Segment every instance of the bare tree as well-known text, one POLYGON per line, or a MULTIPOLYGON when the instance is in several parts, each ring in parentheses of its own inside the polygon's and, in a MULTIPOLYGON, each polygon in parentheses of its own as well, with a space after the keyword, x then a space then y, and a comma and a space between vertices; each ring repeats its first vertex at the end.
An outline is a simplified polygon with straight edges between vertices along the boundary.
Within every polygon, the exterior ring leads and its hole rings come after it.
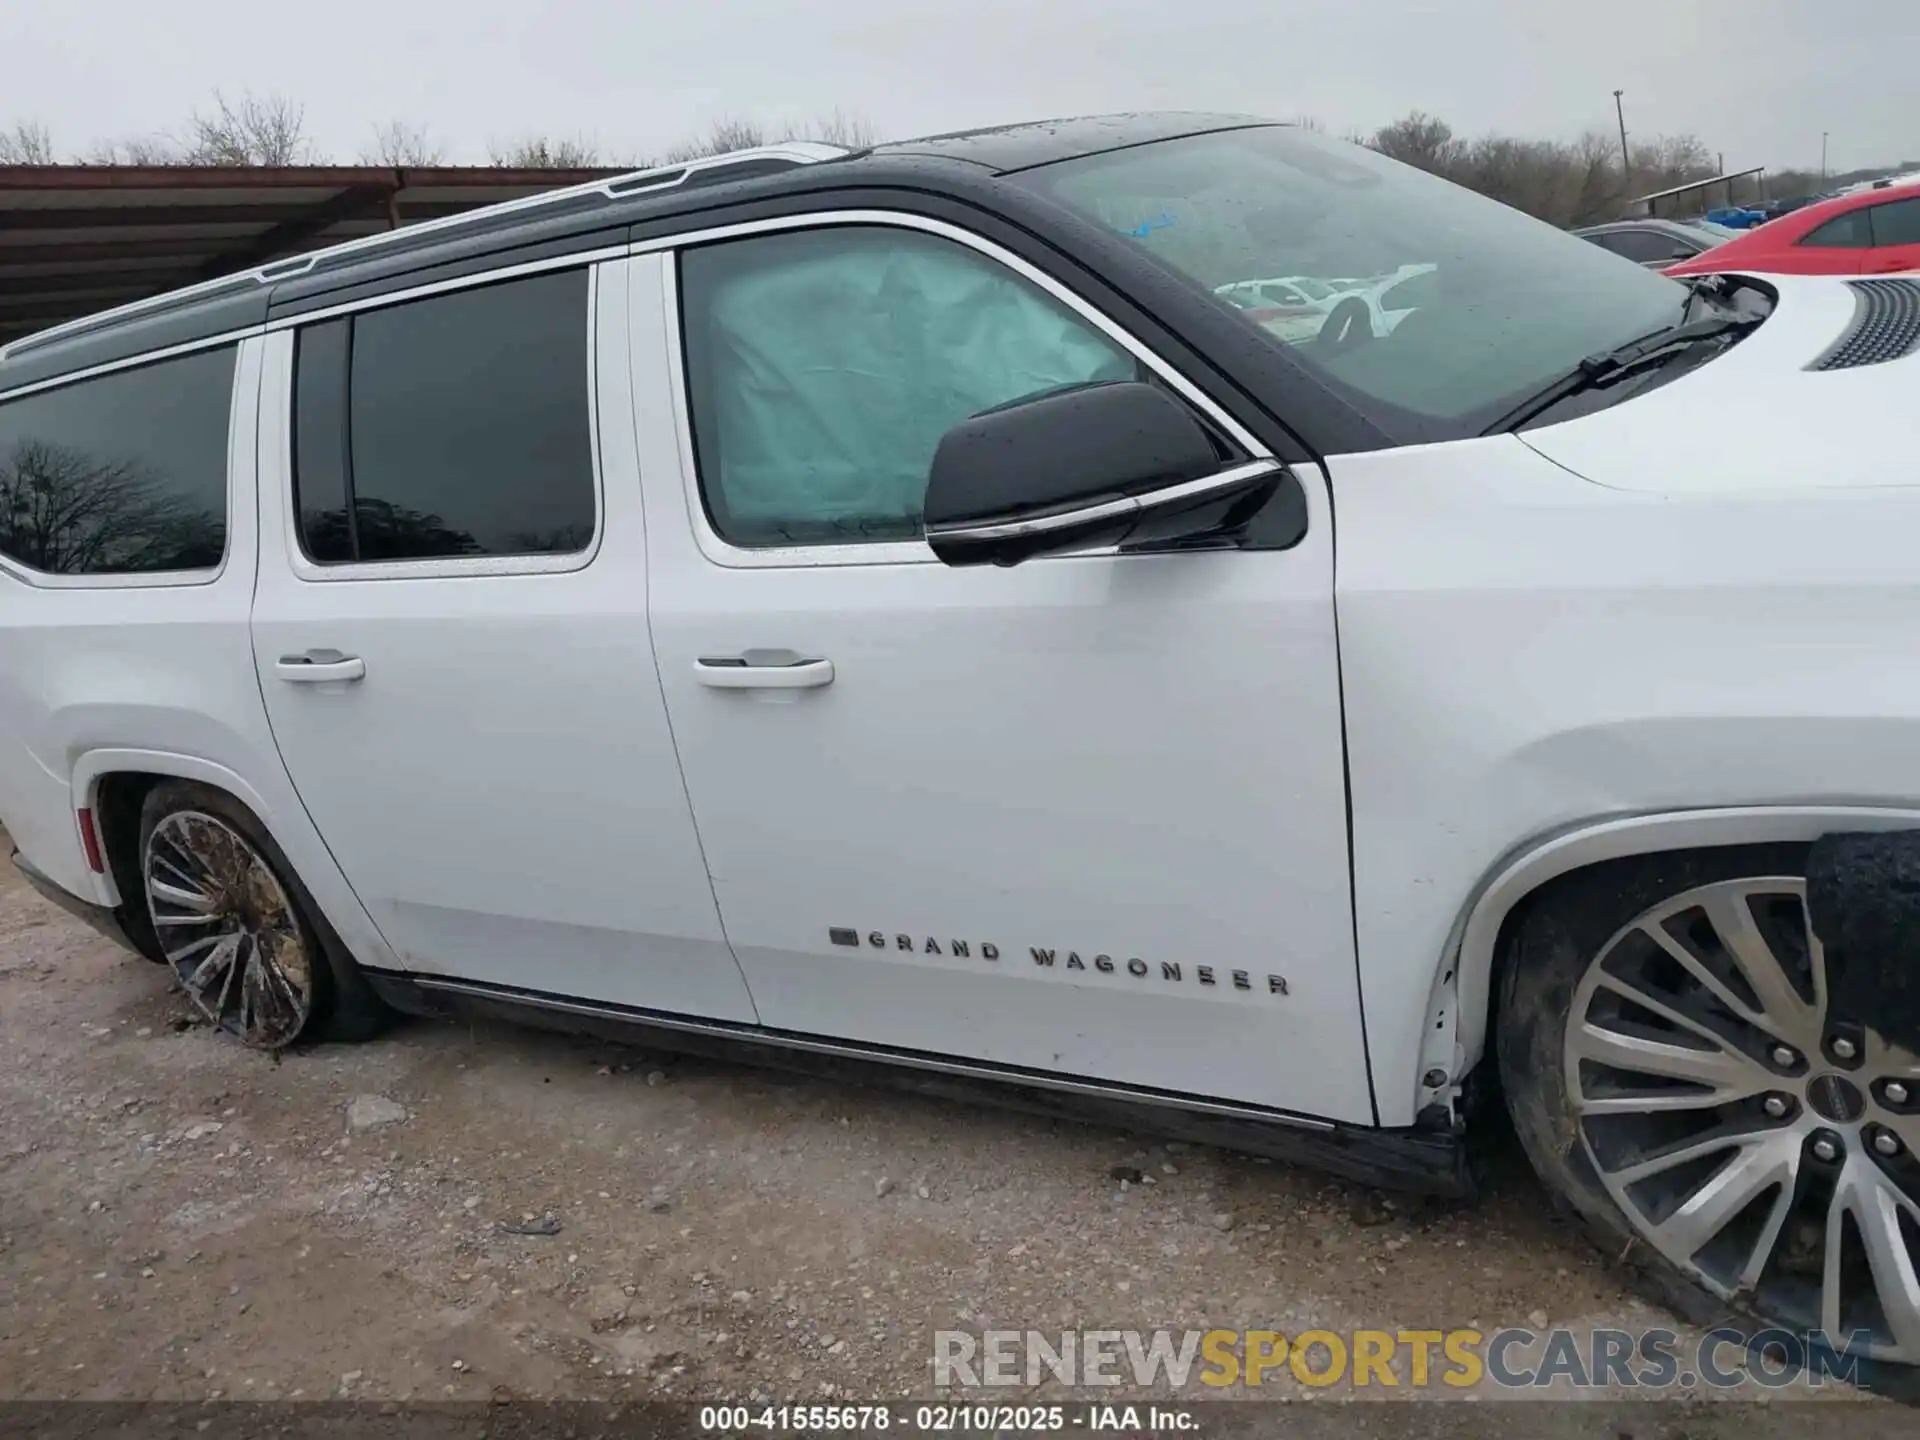
POLYGON ((50 165, 58 163, 49 129, 40 122, 21 120, 5 131, 0 131, 0 165, 50 165))
POLYGON ((1419 110, 1378 130, 1371 141, 1372 147, 1392 158, 1435 173, 1444 173, 1459 156, 1460 146, 1448 124, 1419 110))
POLYGON ((808 122, 787 125, 776 132, 758 121, 739 117, 723 117, 713 122, 702 136, 680 142, 668 148, 658 163, 673 164, 750 149, 782 141, 807 140, 840 146, 849 149, 865 149, 876 143, 876 128, 864 117, 837 108, 808 122))
POLYGON ((423 167, 441 165, 445 160, 445 149, 423 128, 395 120, 375 127, 373 140, 361 153, 362 163, 401 167, 414 166, 423 167))
POLYGON ((316 159, 315 148, 305 132, 304 107, 280 95, 256 96, 250 93, 231 103, 216 91, 212 114, 196 113, 190 120, 184 149, 187 163, 210 166, 285 166, 309 163, 316 159))
POLYGON ((162 136, 138 136, 99 142, 88 153, 82 163, 103 166, 161 166, 193 163, 174 142, 162 136))
POLYGON ((504 145, 494 144, 489 146, 490 163, 496 167, 520 169, 569 169, 590 168, 600 164, 600 150, 595 142, 579 137, 556 137, 533 135, 504 145))
MULTIPOLYGON (((1614 140, 1607 132, 1593 131, 1572 142, 1493 135, 1462 141, 1443 120, 1418 111, 1379 130, 1369 143, 1383 153, 1439 175, 1557 225, 1567 227, 1617 218, 1628 195, 1628 184, 1614 140)), ((1713 157, 1699 137, 1680 135, 1647 138, 1634 151, 1633 180, 1636 193, 1669 188, 1713 175, 1713 157)))
POLYGON ((761 146, 769 142, 769 132, 759 122, 733 117, 722 117, 711 124, 703 136, 674 144, 663 154, 661 163, 674 164, 761 146))
POLYGON ((785 138, 813 140, 857 150, 868 148, 878 142, 877 130, 869 118, 837 108, 805 125, 791 128, 785 138))
POLYGON ((166 493, 155 476, 133 462, 100 461, 82 452, 48 441, 24 440, 0 461, 0 548, 38 569, 54 574, 192 567, 217 563, 222 547, 221 521, 166 493))
POLYGON ((1625 199, 1625 177, 1620 170, 1614 138, 1601 130, 1589 130, 1569 147, 1571 170, 1566 196, 1569 225, 1599 223, 1617 216, 1625 199))

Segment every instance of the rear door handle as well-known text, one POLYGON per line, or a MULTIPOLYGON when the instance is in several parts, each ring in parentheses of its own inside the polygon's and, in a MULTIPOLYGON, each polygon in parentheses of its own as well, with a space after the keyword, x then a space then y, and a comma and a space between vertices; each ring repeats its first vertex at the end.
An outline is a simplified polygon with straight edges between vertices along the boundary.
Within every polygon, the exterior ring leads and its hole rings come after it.
POLYGON ((281 679, 290 683, 354 682, 364 678, 367 669, 362 658, 345 655, 335 650, 314 649, 295 655, 284 655, 275 663, 275 673, 281 679))
POLYGON ((717 689, 794 689, 815 688, 831 684, 835 674, 832 662, 824 658, 808 658, 787 650, 749 650, 735 656, 697 658, 694 665, 696 681, 705 686, 717 689))

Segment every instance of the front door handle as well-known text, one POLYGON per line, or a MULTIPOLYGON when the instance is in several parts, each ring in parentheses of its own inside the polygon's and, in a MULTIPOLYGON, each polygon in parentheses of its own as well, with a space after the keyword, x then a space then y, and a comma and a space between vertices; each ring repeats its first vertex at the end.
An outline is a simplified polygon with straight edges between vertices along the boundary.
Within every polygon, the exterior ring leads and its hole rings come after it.
POLYGON ((831 661, 824 658, 808 658, 787 650, 749 650, 735 656, 700 657, 694 663, 696 680, 704 686, 717 689, 775 689, 788 690, 820 687, 832 683, 835 671, 831 661))
POLYGON ((362 680, 367 672, 364 660, 329 649, 312 649, 301 654, 281 656, 275 665, 275 673, 281 679, 290 683, 307 683, 350 682, 362 680))

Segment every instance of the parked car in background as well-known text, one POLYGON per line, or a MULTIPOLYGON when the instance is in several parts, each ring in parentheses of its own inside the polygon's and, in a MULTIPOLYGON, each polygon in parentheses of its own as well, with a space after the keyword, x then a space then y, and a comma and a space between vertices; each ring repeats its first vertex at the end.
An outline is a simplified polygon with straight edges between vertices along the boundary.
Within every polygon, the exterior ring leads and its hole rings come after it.
POLYGON ((1812 194, 1789 198, 1779 198, 1768 201, 1761 209, 1767 220, 1770 221, 1816 203, 1825 197, 1812 194))
POLYGON ((1679 276, 1730 271, 1794 274, 1856 275, 1920 271, 1920 184, 1900 188, 1861 191, 1806 206, 1713 249, 1666 268, 1666 273, 1679 276))
POLYGON ((1651 268, 1664 268, 1678 261, 1690 258, 1734 238, 1741 232, 1704 220, 1688 222, 1644 217, 1575 229, 1574 234, 1616 254, 1651 268))
POLYGON ((1708 210, 1705 217, 1708 221, 1736 230, 1746 230, 1762 224, 1767 217, 1761 209, 1742 206, 1726 206, 1708 210))

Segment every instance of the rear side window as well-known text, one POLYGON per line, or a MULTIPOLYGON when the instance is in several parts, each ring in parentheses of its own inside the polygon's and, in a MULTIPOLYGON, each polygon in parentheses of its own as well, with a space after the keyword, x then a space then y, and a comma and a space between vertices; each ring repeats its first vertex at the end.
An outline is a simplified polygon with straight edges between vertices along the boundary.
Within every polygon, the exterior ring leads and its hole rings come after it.
POLYGON ((1870 211, 1874 245, 1883 247, 1888 246, 1920 245, 1920 198, 1910 198, 1871 207, 1870 211))
POLYGON ((590 545, 596 526, 596 492, 592 459, 587 271, 571 270, 470 289, 343 317, 302 330, 297 342, 294 418, 295 509, 302 548, 316 563, 575 554, 590 545))
POLYGON ((61 575, 133 575, 213 569, 221 563, 226 543, 228 432, 237 348, 230 346, 128 369, 0 403, 0 554, 32 570, 61 575))
POLYGON ((1874 244, 1868 209, 1862 208, 1846 212, 1818 226, 1799 242, 1801 246, 1839 248, 1866 248, 1874 244))

